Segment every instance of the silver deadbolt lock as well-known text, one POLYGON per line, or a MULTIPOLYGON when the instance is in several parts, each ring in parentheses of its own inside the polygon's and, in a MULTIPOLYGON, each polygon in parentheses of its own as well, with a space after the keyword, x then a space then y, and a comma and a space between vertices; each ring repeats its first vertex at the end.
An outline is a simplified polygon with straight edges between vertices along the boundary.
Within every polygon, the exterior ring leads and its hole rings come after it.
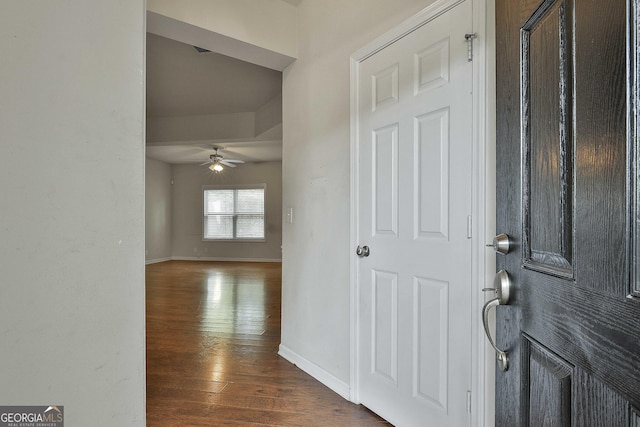
POLYGON ((488 247, 493 247, 496 253, 499 253, 504 255, 510 252, 512 244, 511 238, 506 234, 503 233, 498 235, 493 238, 493 243, 485 245, 488 247))

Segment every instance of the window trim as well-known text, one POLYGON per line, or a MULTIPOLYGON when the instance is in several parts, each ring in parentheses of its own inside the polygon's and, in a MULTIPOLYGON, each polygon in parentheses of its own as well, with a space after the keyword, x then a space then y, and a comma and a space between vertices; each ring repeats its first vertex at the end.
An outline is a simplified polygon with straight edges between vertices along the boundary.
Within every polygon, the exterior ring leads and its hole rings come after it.
POLYGON ((221 185, 203 185, 201 193, 201 237, 203 242, 240 243, 263 243, 267 242, 267 199, 268 195, 266 183, 259 183, 257 184, 243 184, 221 185), (264 238, 260 239, 252 238, 234 238, 230 239, 226 238, 205 238, 205 192, 208 190, 240 190, 243 189, 262 189, 264 192, 264 209, 263 232, 264 238))

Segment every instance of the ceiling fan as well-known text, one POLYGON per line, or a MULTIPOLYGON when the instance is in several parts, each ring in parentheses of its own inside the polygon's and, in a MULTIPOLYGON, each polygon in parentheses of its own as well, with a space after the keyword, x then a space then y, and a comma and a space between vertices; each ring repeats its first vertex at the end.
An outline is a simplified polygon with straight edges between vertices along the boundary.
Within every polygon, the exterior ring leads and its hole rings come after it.
POLYGON ((229 159, 224 158, 222 155, 218 154, 219 147, 215 146, 211 147, 215 150, 215 153, 210 155, 210 160, 200 165, 208 165, 209 170, 216 172, 220 172, 225 168, 222 166, 226 166, 234 168, 236 167, 236 164, 241 164, 246 162, 241 160, 229 159))

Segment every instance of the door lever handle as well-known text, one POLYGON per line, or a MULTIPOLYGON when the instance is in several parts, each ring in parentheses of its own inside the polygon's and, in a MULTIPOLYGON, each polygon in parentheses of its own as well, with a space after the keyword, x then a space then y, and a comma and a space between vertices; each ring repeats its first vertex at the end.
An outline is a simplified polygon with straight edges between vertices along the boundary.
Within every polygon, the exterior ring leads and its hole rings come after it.
POLYGON ((486 288, 482 291, 494 291, 497 297, 486 302, 482 310, 483 324, 488 341, 496 352, 498 364, 501 371, 508 371, 508 360, 507 353, 499 349, 492 338, 489 330, 488 319, 489 310, 493 307, 497 307, 499 305, 504 305, 508 304, 512 282, 508 273, 504 270, 500 270, 496 275, 493 288, 486 288))

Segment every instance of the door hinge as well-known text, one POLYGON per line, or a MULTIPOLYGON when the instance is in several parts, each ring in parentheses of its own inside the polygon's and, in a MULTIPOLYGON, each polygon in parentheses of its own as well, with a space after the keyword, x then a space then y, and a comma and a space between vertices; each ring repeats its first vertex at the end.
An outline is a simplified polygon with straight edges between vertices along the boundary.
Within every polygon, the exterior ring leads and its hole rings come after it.
POLYGON ((472 216, 470 215, 468 215, 467 220, 467 238, 470 239, 473 237, 473 223, 472 216))
POLYGON ((468 57, 468 61, 472 61, 473 59, 473 40, 478 37, 476 33, 468 33, 466 34, 465 35, 465 39, 468 45, 468 51, 467 53, 468 57))
POLYGON ((467 410, 470 415, 472 411, 472 405, 471 392, 469 389, 467 392, 467 410))

